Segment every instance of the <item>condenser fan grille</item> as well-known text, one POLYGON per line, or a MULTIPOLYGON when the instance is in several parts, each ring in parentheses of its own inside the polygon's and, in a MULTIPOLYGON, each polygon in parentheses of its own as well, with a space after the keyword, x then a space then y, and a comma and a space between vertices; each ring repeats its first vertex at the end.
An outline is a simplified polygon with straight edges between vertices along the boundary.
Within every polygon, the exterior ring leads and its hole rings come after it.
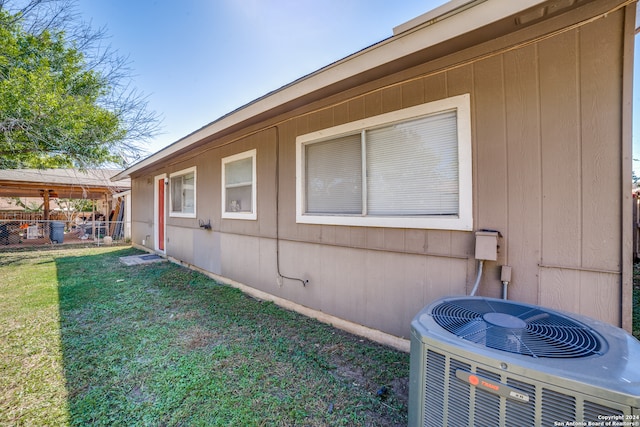
POLYGON ((560 358, 572 358, 589 356, 601 353, 602 341, 598 334, 590 328, 559 313, 509 301, 488 300, 479 298, 471 298, 446 301, 434 307, 431 314, 437 324, 457 336, 490 348, 533 357, 560 358))

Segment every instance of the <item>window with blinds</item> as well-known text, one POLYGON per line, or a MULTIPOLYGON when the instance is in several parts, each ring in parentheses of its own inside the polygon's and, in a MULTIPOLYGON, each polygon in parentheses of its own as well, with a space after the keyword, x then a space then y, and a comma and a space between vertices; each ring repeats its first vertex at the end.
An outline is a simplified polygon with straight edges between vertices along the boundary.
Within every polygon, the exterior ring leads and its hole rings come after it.
POLYGON ((305 147, 307 212, 323 214, 362 214, 363 207, 362 200, 362 175, 361 146, 360 135, 351 135, 324 142, 309 145, 305 147))
POLYGON ((471 153, 469 107, 469 95, 464 95, 394 112, 298 137, 297 221, 310 223, 419 228, 472 229, 471 206, 471 153))
POLYGON ((181 217, 195 217, 196 211, 196 169, 194 167, 170 174, 170 216, 181 217))
POLYGON ((256 206, 256 177, 255 160, 256 150, 249 151, 228 157, 222 159, 222 217, 234 219, 257 219, 256 206))

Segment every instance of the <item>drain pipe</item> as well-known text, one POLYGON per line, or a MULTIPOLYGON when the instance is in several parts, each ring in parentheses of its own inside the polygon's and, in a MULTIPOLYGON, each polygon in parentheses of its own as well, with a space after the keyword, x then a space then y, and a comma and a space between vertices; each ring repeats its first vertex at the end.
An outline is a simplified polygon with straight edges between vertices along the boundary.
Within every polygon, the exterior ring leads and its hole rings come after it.
POLYGON ((287 276, 281 273, 280 264, 280 236, 279 232, 280 214, 279 208, 280 200, 279 196, 280 182, 280 159, 279 155, 280 137, 278 124, 272 127, 275 131, 275 158, 276 156, 275 165, 275 234, 276 256, 276 271, 278 278, 278 282, 279 286, 282 286, 282 279, 287 279, 297 281, 301 283, 304 288, 309 283, 309 280, 305 278, 293 277, 287 276))
POLYGON ((478 265, 478 270, 476 280, 473 288, 470 294, 470 296, 475 296, 482 276, 484 260, 480 259, 478 265))
POLYGON ((507 294, 507 289, 509 284, 511 280, 511 267, 504 264, 501 268, 501 281, 503 285, 502 292, 502 299, 506 300, 508 299, 507 294))

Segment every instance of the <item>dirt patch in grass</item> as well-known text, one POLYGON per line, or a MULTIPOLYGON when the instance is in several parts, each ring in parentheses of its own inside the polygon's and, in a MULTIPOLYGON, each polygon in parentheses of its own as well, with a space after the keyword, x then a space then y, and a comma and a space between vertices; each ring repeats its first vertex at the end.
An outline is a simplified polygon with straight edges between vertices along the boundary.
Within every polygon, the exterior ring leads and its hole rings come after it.
MULTIPOLYGON (((406 407, 408 403, 409 385, 409 377, 400 375, 391 379, 384 384, 379 377, 372 376, 370 372, 365 372, 364 369, 368 366, 370 370, 380 369, 383 367, 370 365, 378 363, 378 358, 369 359, 367 363, 355 364, 344 358, 343 354, 344 350, 344 344, 340 343, 331 345, 321 352, 326 353, 328 365, 335 369, 335 375, 343 380, 347 381, 357 387, 361 387, 367 390, 375 391, 377 397, 384 402, 390 395, 396 403, 406 407)), ((345 339, 355 339, 362 344, 364 340, 346 334, 345 339)), ((386 366, 390 369, 397 369, 397 366, 386 366)), ((383 346, 382 351, 387 350, 383 346)), ((387 363, 398 363, 393 361, 387 363)))
POLYGON ((180 341, 186 350, 191 350, 202 349, 214 346, 220 343, 218 334, 212 331, 203 328, 199 326, 192 326, 181 334, 180 341))

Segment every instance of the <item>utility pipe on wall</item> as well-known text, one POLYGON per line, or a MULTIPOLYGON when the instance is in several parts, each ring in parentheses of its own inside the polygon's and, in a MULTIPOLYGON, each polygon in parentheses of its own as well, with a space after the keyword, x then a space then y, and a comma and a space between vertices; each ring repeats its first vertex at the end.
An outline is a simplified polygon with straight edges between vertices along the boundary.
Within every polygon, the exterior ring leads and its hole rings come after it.
POLYGON ((477 292, 482 275, 483 270, 483 266, 484 260, 480 259, 482 260, 479 260, 477 277, 473 288, 470 294, 470 296, 475 296, 476 292, 477 292))
POLYGON ((511 280, 511 267, 506 265, 503 265, 501 269, 501 281, 503 285, 502 299, 507 300, 507 289, 509 284, 511 280))

